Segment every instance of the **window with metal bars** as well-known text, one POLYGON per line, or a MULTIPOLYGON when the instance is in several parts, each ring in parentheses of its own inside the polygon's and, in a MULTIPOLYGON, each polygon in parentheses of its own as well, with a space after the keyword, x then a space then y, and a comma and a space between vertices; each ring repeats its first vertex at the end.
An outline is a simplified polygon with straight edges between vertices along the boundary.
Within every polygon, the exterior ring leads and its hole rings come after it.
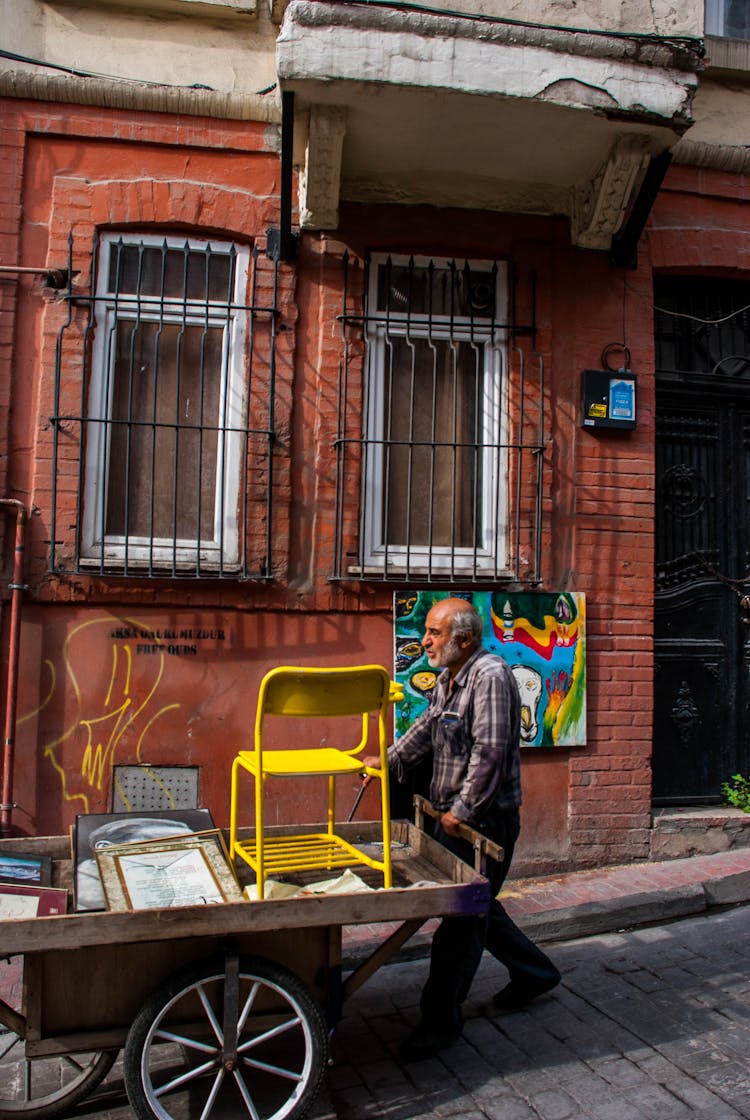
POLYGON ((351 276, 344 284, 344 347, 340 386, 337 449, 337 569, 333 578, 352 577, 439 580, 515 577, 538 548, 541 468, 542 411, 541 375, 512 419, 509 414, 509 346, 507 265, 494 262, 448 261, 382 256, 370 260, 362 289, 363 315, 351 311, 357 293, 349 291, 351 276), (360 494, 356 538, 353 530, 352 495, 360 494), (356 375, 361 360, 363 371, 361 388, 356 375))
POLYGON ((750 39, 750 0, 706 0, 705 11, 705 28, 707 34, 722 37, 745 40, 750 39))
POLYGON ((715 378, 746 379, 750 376, 750 283, 729 278, 685 276, 656 277, 654 283, 656 347, 656 363, 660 376, 676 373, 708 374, 715 378))
POLYGON ((258 254, 232 243, 198 239, 110 233, 100 236, 92 297, 74 303, 88 305, 88 320, 84 325, 73 312, 60 333, 57 359, 54 460, 56 524, 69 496, 60 482, 70 474, 72 450, 78 450, 77 539, 73 553, 53 534, 54 569, 133 575, 207 577, 267 576, 270 564, 270 457, 272 437, 274 308, 255 305, 258 254), (78 411, 65 407, 73 402, 69 373, 77 347, 83 360, 78 411), (254 401, 251 372, 262 394, 254 401))

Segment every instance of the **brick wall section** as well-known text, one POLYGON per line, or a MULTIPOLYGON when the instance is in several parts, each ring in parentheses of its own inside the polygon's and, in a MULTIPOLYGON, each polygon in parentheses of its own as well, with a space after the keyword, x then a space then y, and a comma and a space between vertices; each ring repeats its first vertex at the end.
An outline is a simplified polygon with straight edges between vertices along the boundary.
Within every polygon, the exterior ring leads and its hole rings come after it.
MULTIPOLYGON (((7 265, 20 264, 21 183, 25 134, 23 124, 10 106, 0 107, 0 146, 3 158, 0 162, 0 261, 7 265)), ((10 375, 16 323, 17 294, 20 286, 25 286, 33 282, 9 273, 0 275, 0 495, 23 497, 8 493, 8 449, 11 379, 10 375)))
MULTIPOLYGON (((227 237, 264 246, 266 229, 279 222, 277 129, 252 122, 212 122, 146 113, 124 116, 94 109, 16 102, 7 106, 21 150, 12 197, 22 201, 24 219, 17 250, 28 260, 65 267, 72 237, 76 289, 85 294, 90 290, 93 246, 99 230, 113 227, 181 231, 227 237)), ((11 431, 15 446, 12 489, 28 496, 36 508, 29 540, 30 574, 39 598, 54 601, 80 598, 131 599, 134 588, 89 580, 61 581, 47 575, 51 498, 52 407, 56 345, 69 313, 66 303, 43 298, 38 289, 27 283, 17 322, 27 327, 17 331, 13 370, 9 368, 2 386, 14 386, 14 413, 11 431), (36 382, 18 375, 23 368, 40 371, 36 382)), ((276 349, 276 408, 280 433, 289 433, 295 320, 294 271, 280 268, 277 295, 283 326, 276 349)), ((65 334, 61 411, 80 412, 84 312, 75 308, 65 334)), ((274 502, 282 514, 274 540, 273 571, 285 576, 288 550, 289 456, 281 439, 274 471, 274 502)), ((57 540, 71 552, 76 528, 77 466, 65 463, 65 442, 58 440, 63 456, 57 475, 58 494, 67 497, 68 507, 58 510, 57 540)), ((262 251, 257 265, 260 296, 268 300, 273 294, 275 269, 262 251)), ((261 541, 249 540, 250 554, 265 548, 265 523, 257 517, 253 523, 261 541)), ((139 602, 153 597, 152 589, 139 589, 139 602)), ((259 384, 259 395, 268 400, 267 385, 259 384)), ((266 415, 258 426, 267 427, 266 415)))
MULTIPOLYGON (((528 794, 527 849, 545 852, 556 863, 592 864, 644 855, 649 796, 651 609, 651 556, 653 403, 648 377, 641 378, 639 430, 628 436, 593 437, 578 426, 578 379, 581 369, 597 365, 604 346, 618 338, 624 321, 636 371, 647 371, 651 362, 650 319, 643 311, 648 272, 624 280, 596 255, 573 252, 564 222, 475 214, 349 206, 335 237, 303 236, 297 263, 280 267, 274 466, 273 582, 269 585, 181 588, 50 577, 45 573, 50 504, 50 406, 55 347, 67 308, 28 290, 17 321, 33 329, 20 331, 12 372, 7 365, 3 385, 16 388, 13 482, 37 507, 31 544, 33 581, 39 601, 148 606, 153 604, 252 610, 269 616, 267 630, 291 637, 296 627, 278 612, 334 619, 342 650, 366 650, 366 659, 391 664, 391 587, 328 582, 334 565, 336 434, 342 341, 342 254, 352 257, 351 283, 361 285, 361 259, 368 250, 509 261, 519 274, 519 321, 537 324, 534 338, 524 332, 511 359, 512 390, 518 399, 521 361, 526 371, 526 423, 539 425, 538 373, 545 371, 545 487, 541 578, 545 588, 585 591, 589 606, 589 740, 586 749, 535 759, 528 794), (537 281, 537 306, 531 306, 532 275, 537 281), (36 379, 21 379, 24 368, 40 371, 36 379)), ((254 241, 278 220, 278 163, 272 130, 254 124, 206 122, 148 113, 129 117, 93 109, 21 103, 11 106, 10 154, 3 166, 17 169, 3 214, 21 252, 57 266, 66 261, 71 230, 80 290, 89 289, 92 245, 102 228, 183 229, 254 241)), ((71 544, 75 533, 77 476, 73 469, 57 478, 69 506, 58 518, 58 536, 71 544)), ((356 427, 361 394, 361 344, 351 368, 360 374, 350 387, 349 422, 356 427)), ((63 391, 80 395, 80 363, 72 346, 63 391)), ((523 538, 524 572, 532 576, 535 560, 523 538)), ((270 261, 259 259, 261 283, 272 283, 270 261)), ((348 485, 358 486, 356 456, 348 485)), ((525 501, 533 494, 532 478, 526 477, 525 501)), ((354 519, 344 527, 351 538, 358 529, 354 519)))
MULTIPOLYGON (((586 592, 588 604, 588 746, 536 765, 527 791, 528 815, 539 812, 556 779, 552 772, 560 765, 568 766, 566 836, 558 836, 555 860, 585 866, 647 857, 650 816, 653 554, 653 347, 650 306, 650 273, 646 263, 638 274, 615 272, 601 255, 576 253, 552 223, 540 223, 544 248, 533 238, 534 221, 487 215, 446 215, 433 222, 428 214, 350 207, 332 245, 321 245, 319 251, 403 250, 426 255, 509 259, 519 272, 522 298, 528 299, 530 274, 537 272, 536 338, 519 338, 527 375, 541 360, 545 370, 545 501, 541 574, 544 587, 586 592), (580 428, 580 371, 599 367, 605 346, 622 340, 623 327, 633 370, 639 373, 639 424, 635 432, 594 435, 580 428)), ((333 380, 337 350, 328 346, 331 319, 338 307, 328 282, 319 288, 319 378, 333 380)), ((317 511, 331 502, 330 488, 322 471, 317 480, 317 511)), ((511 379, 518 377, 520 354, 511 357, 511 379)), ((302 269, 299 289, 304 290, 307 279, 302 269)))
MULTIPOLYGON (((334 565, 336 432, 342 341, 342 255, 353 258, 350 281, 361 286, 361 261, 368 250, 508 261, 518 272, 518 320, 537 329, 520 335, 510 363, 511 392, 520 410, 520 372, 524 362, 527 424, 539 426, 539 404, 544 403, 545 479, 541 577, 544 588, 586 592, 589 606, 589 740, 585 750, 545 752, 530 763, 524 834, 530 859, 585 865, 643 856, 648 800, 650 617, 653 404, 644 378, 639 429, 630 436, 596 439, 579 428, 578 379, 581 369, 597 365, 603 347, 619 337, 625 319, 635 369, 647 371, 651 355, 650 324, 643 314, 644 278, 611 273, 597 254, 574 253, 563 221, 386 207, 343 206, 341 226, 334 237, 303 235, 296 265, 280 266, 274 465, 273 581, 269 584, 175 587, 51 577, 45 573, 51 497, 49 422, 55 347, 67 308, 29 291, 19 313, 20 335, 12 373, 17 405, 12 427, 15 484, 33 497, 32 577, 40 602, 143 609, 149 605, 252 611, 266 645, 257 671, 295 646, 294 634, 325 634, 325 640, 303 647, 303 656, 392 662, 391 586, 329 582, 334 565), (37 379, 22 379, 24 369, 38 370, 37 379), (536 391, 544 370, 544 402, 536 391), (531 303, 533 277, 537 286, 536 306, 531 303)), ((59 267, 66 259, 72 229, 78 286, 87 291, 96 232, 105 228, 180 229, 254 241, 278 220, 278 161, 266 126, 212 123, 141 113, 131 119, 89 108, 12 105, 24 143, 25 178, 12 187, 17 208, 23 203, 22 252, 59 267)), ((72 469, 57 480, 70 505, 58 519, 58 538, 73 544, 77 477, 72 469)), ((357 427, 361 389, 361 345, 355 342, 354 380, 350 387, 349 422, 357 427)), ((80 394, 81 366, 73 346, 64 391, 80 394)), ((528 539, 520 540, 524 574, 537 574, 528 539)), ((271 284, 269 261, 259 261, 262 283, 271 284)), ((350 487, 359 486, 356 458, 351 463, 350 487)), ((524 500, 533 495, 532 478, 525 477, 524 500)), ((356 518, 344 527, 351 538, 357 531, 356 518)))
MULTIPOLYGON (((585 748, 525 753, 524 870, 581 867, 645 858, 648 844, 652 705, 654 430, 652 267, 740 265, 750 252, 738 205, 727 198, 736 180, 675 169, 657 206, 637 271, 612 270, 603 254, 572 250, 567 225, 559 220, 410 208, 344 205, 336 236, 303 235, 297 262, 279 268, 272 582, 185 587, 50 577, 46 572, 50 501, 50 397, 56 340, 67 308, 43 299, 32 283, 0 280, 0 478, 9 492, 35 504, 31 541, 33 594, 41 603, 119 609, 177 606, 205 613, 228 611, 251 622, 249 682, 281 657, 330 662, 364 659, 392 665, 392 586, 329 582, 334 565, 336 432, 342 342, 342 254, 353 257, 352 284, 361 283, 361 260, 368 251, 507 260, 519 274, 518 320, 537 325, 511 356, 511 380, 518 389, 521 354, 529 380, 529 419, 536 424, 535 376, 544 368, 544 504, 540 576, 544 589, 583 591, 587 596, 588 740, 585 748), (626 344, 638 382, 638 425, 635 431, 595 434, 580 427, 580 373, 600 366, 605 346, 626 344), (703 235, 718 205, 726 209, 723 234, 703 235), (532 276, 536 276, 537 306, 531 307, 532 276), (6 470, 9 437, 13 456, 9 477, 6 470)), ((67 260, 69 231, 73 230, 79 285, 87 288, 97 230, 110 227, 175 228, 263 243, 266 228, 278 223, 278 167, 276 130, 260 125, 17 102, 4 105, 0 216, 3 259, 60 266, 67 260)), ((57 479, 70 504, 58 532, 73 541, 77 477, 57 479)), ((362 386, 353 382, 349 404, 352 422, 357 420, 362 386)), ((65 391, 80 392, 80 366, 71 363, 65 391)), ((270 261, 260 260, 262 284, 272 283, 270 261)), ((355 342, 353 370, 361 369, 362 352, 355 342)), ((352 539, 358 530, 354 518, 344 528, 352 539)), ((359 485, 355 458, 349 485, 359 485)), ((530 575, 534 558, 526 555, 524 573, 530 575)))
MULTIPOLYGON (((574 459, 575 494, 573 570, 577 586, 587 590, 588 706, 588 740, 586 752, 571 757, 569 811, 571 857, 578 866, 624 862, 647 856, 650 821, 653 657, 654 390, 650 271, 645 261, 636 273, 610 269, 605 259, 582 255, 573 276, 575 334, 572 344, 574 382, 585 368, 604 368, 603 348, 612 343, 628 346, 631 370, 638 375, 638 424, 634 432, 592 431, 582 428, 577 416, 574 459)), ((615 370, 624 353, 614 350, 615 370)))

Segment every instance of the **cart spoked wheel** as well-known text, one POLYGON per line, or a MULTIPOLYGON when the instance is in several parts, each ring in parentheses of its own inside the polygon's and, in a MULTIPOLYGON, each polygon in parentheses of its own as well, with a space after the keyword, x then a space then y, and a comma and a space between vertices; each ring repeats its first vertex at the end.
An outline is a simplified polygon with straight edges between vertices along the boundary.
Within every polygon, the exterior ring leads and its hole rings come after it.
POLYGON ((224 1120, 296 1120, 306 1114, 319 1088, 327 1056, 327 1037, 323 1015, 307 987, 291 971, 268 960, 229 954, 224 958, 184 968, 153 993, 138 1013, 129 1032, 124 1053, 124 1077, 130 1104, 140 1120, 224 1120))
MULTIPOLYGON (((67 1112, 100 1084, 112 1067, 117 1057, 117 1051, 107 1052, 93 1051, 84 1053, 28 1058, 25 1053, 25 1040, 11 1027, 0 1022, 0 1120, 50 1120, 67 1112)), ((0 962, 0 996, 8 1011, 19 1011, 23 957, 15 956, 0 962)))

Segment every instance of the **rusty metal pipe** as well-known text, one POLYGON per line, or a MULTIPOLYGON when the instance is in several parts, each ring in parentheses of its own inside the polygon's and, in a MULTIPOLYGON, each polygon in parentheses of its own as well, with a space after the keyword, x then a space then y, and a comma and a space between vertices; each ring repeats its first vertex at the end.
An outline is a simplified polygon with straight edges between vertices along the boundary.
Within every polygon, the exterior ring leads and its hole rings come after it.
POLYGON ((5 730, 3 746, 3 763, 2 792, 0 806, 0 834, 5 837, 11 834, 13 802, 13 780, 19 661, 22 592, 26 589, 23 581, 25 553, 25 531, 28 514, 25 507, 19 500, 0 499, 0 509, 16 511, 16 523, 13 574, 10 586, 11 596, 10 630, 8 650, 8 667, 6 692, 5 730))
POLYGON ((0 273, 5 274, 23 274, 42 275, 51 271, 49 266, 40 267, 13 265, 0 265, 0 273))

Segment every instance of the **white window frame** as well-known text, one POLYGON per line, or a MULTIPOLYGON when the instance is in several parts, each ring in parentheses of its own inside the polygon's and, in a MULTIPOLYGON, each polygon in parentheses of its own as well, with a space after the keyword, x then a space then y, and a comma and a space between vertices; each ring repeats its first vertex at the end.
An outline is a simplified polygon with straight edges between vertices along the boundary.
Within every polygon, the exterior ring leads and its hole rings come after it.
MULTIPOLYGON (((482 320, 465 317, 431 316, 419 315, 388 311, 387 332, 401 337, 445 339, 484 346, 483 383, 484 396, 480 432, 487 446, 482 456, 481 539, 476 547, 395 545, 385 541, 383 446, 386 428, 385 395, 386 326, 378 309, 378 268, 389 259, 384 253, 371 258, 368 299, 369 314, 367 336, 368 350, 366 396, 367 429, 364 435, 369 449, 363 475, 363 551, 365 567, 433 571, 484 571, 501 574, 508 564, 508 415, 507 330, 501 325, 507 323, 507 266, 502 263, 497 266, 494 330, 482 320)), ((432 264, 443 267, 442 259, 390 255, 392 266, 407 266, 412 259, 415 270, 432 264)), ((456 259, 457 266, 480 270, 492 269, 494 262, 456 259)))
MULTIPOLYGON (((726 13, 728 0, 705 0, 705 33, 708 35, 725 38, 734 38, 726 35, 726 13)), ((734 39, 735 42, 749 41, 743 37, 742 39, 734 39)))
POLYGON ((94 318, 95 326, 88 408, 89 431, 84 474, 84 497, 80 547, 82 563, 137 566, 195 568, 198 559, 201 568, 215 569, 239 566, 238 506, 245 400, 246 315, 242 312, 248 281, 250 252, 246 247, 223 241, 116 231, 100 235, 94 318), (215 327, 223 330, 213 529, 212 539, 156 538, 105 534, 103 521, 108 498, 100 489, 109 479, 107 424, 112 414, 115 377, 110 376, 108 387, 106 371, 114 368, 117 321, 135 320, 215 327), (116 300, 108 285, 112 247, 121 243, 126 246, 205 250, 209 247, 214 254, 235 252, 235 274, 231 309, 227 304, 172 296, 156 297, 119 293, 116 300))

